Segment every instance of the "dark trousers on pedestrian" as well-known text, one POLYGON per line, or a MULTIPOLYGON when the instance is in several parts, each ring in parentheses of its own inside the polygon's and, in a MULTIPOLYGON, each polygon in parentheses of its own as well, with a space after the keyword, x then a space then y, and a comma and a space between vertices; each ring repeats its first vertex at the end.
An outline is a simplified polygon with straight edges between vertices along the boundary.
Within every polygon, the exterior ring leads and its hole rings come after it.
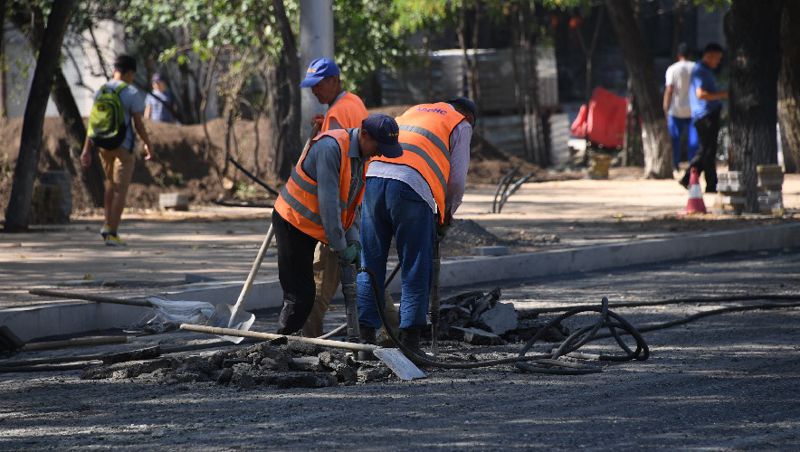
POLYGON ((695 157, 691 160, 688 168, 681 181, 684 186, 688 186, 690 179, 691 168, 697 168, 698 174, 705 173, 706 188, 706 192, 716 192, 717 183, 716 162, 718 133, 720 128, 720 112, 716 111, 694 120, 694 125, 696 129, 699 141, 699 149, 695 157))
POLYGON ((314 238, 301 231, 285 220, 274 209, 272 217, 272 223, 277 244, 279 274, 279 278, 283 294, 283 306, 279 318, 278 334, 292 334, 302 328, 313 307, 315 296, 315 286, 313 266, 314 252, 318 241, 314 238))

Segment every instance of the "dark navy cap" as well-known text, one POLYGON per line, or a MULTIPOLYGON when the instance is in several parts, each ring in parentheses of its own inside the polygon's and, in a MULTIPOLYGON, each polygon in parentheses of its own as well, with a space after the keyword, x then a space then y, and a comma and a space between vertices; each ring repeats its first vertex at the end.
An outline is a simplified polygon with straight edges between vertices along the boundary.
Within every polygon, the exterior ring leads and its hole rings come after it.
POLYGON ((305 78, 300 85, 303 88, 309 88, 314 86, 326 77, 333 76, 338 76, 341 72, 336 64, 331 58, 322 58, 318 58, 310 62, 305 78))
POLYGON ((381 155, 390 158, 396 158, 401 156, 403 152, 401 145, 398 142, 399 132, 399 128, 394 118, 384 114, 370 114, 362 123, 362 129, 366 130, 372 138, 378 142, 378 150, 381 155))
POLYGON ((469 111, 472 115, 476 123, 477 121, 477 108, 475 103, 470 99, 466 97, 459 97, 454 99, 448 100, 445 102, 454 106, 460 106, 469 111))

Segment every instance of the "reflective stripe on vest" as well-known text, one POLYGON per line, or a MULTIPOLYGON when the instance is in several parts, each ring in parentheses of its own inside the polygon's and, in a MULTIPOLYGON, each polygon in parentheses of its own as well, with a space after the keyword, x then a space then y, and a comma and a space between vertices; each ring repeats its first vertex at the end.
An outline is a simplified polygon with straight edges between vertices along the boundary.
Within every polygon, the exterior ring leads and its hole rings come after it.
POLYGON ((448 103, 434 103, 417 105, 409 109, 396 119, 400 131, 398 139, 403 149, 401 157, 393 159, 379 157, 374 160, 392 164, 403 164, 416 170, 429 185, 439 212, 439 221, 443 223, 445 215, 446 194, 450 171, 450 136, 457 125, 464 120, 464 116, 457 112, 448 103))
POLYGON ((356 95, 346 91, 339 99, 337 99, 325 114, 321 130, 323 132, 330 130, 331 117, 335 119, 339 126, 345 129, 350 128, 360 128, 362 121, 368 117, 368 112, 364 105, 362 100, 356 95))
POLYGON ((316 136, 307 150, 303 154, 292 171, 290 179, 282 189, 274 207, 284 220, 288 222, 298 229, 321 242, 328 244, 329 242, 325 233, 320 214, 317 193, 318 184, 302 170, 302 165, 309 151, 317 141, 326 136, 334 138, 338 144, 341 155, 339 178, 339 206, 341 210, 341 221, 343 229, 348 230, 354 221, 356 209, 363 197, 364 187, 363 183, 365 170, 362 174, 362 182, 359 190, 351 194, 351 160, 348 154, 350 146, 350 130, 339 129, 322 133, 316 136))

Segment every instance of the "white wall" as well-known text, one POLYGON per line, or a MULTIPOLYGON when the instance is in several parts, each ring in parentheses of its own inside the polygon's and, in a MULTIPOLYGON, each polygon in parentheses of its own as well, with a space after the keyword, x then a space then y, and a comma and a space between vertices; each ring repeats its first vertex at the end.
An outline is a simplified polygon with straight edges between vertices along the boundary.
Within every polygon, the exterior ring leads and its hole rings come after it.
MULTIPOLYGON (((91 37, 87 31, 82 37, 69 37, 62 52, 62 70, 70 85, 74 97, 83 116, 88 116, 92 105, 93 93, 107 80, 100 65, 98 56, 91 42, 91 37)), ((30 47, 25 36, 10 24, 6 24, 4 35, 6 50, 7 79, 7 106, 9 118, 23 117, 36 62, 34 52, 30 47)), ((122 26, 109 21, 96 23, 95 34, 100 51, 105 61, 109 75, 112 71, 110 66, 117 54, 124 52, 124 30, 122 26)), ((46 110, 46 116, 58 116, 58 112, 51 99, 46 110)))

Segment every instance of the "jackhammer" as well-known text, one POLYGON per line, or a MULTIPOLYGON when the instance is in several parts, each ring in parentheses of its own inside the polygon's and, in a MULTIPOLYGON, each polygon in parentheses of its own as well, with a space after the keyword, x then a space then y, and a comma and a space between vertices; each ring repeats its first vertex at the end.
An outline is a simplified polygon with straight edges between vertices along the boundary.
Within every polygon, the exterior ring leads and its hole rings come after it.
POLYGON ((359 342, 360 338, 359 323, 357 307, 356 286, 357 266, 353 263, 346 264, 342 262, 341 267, 341 279, 342 293, 345 301, 346 321, 347 328, 346 331, 347 342, 359 342))

